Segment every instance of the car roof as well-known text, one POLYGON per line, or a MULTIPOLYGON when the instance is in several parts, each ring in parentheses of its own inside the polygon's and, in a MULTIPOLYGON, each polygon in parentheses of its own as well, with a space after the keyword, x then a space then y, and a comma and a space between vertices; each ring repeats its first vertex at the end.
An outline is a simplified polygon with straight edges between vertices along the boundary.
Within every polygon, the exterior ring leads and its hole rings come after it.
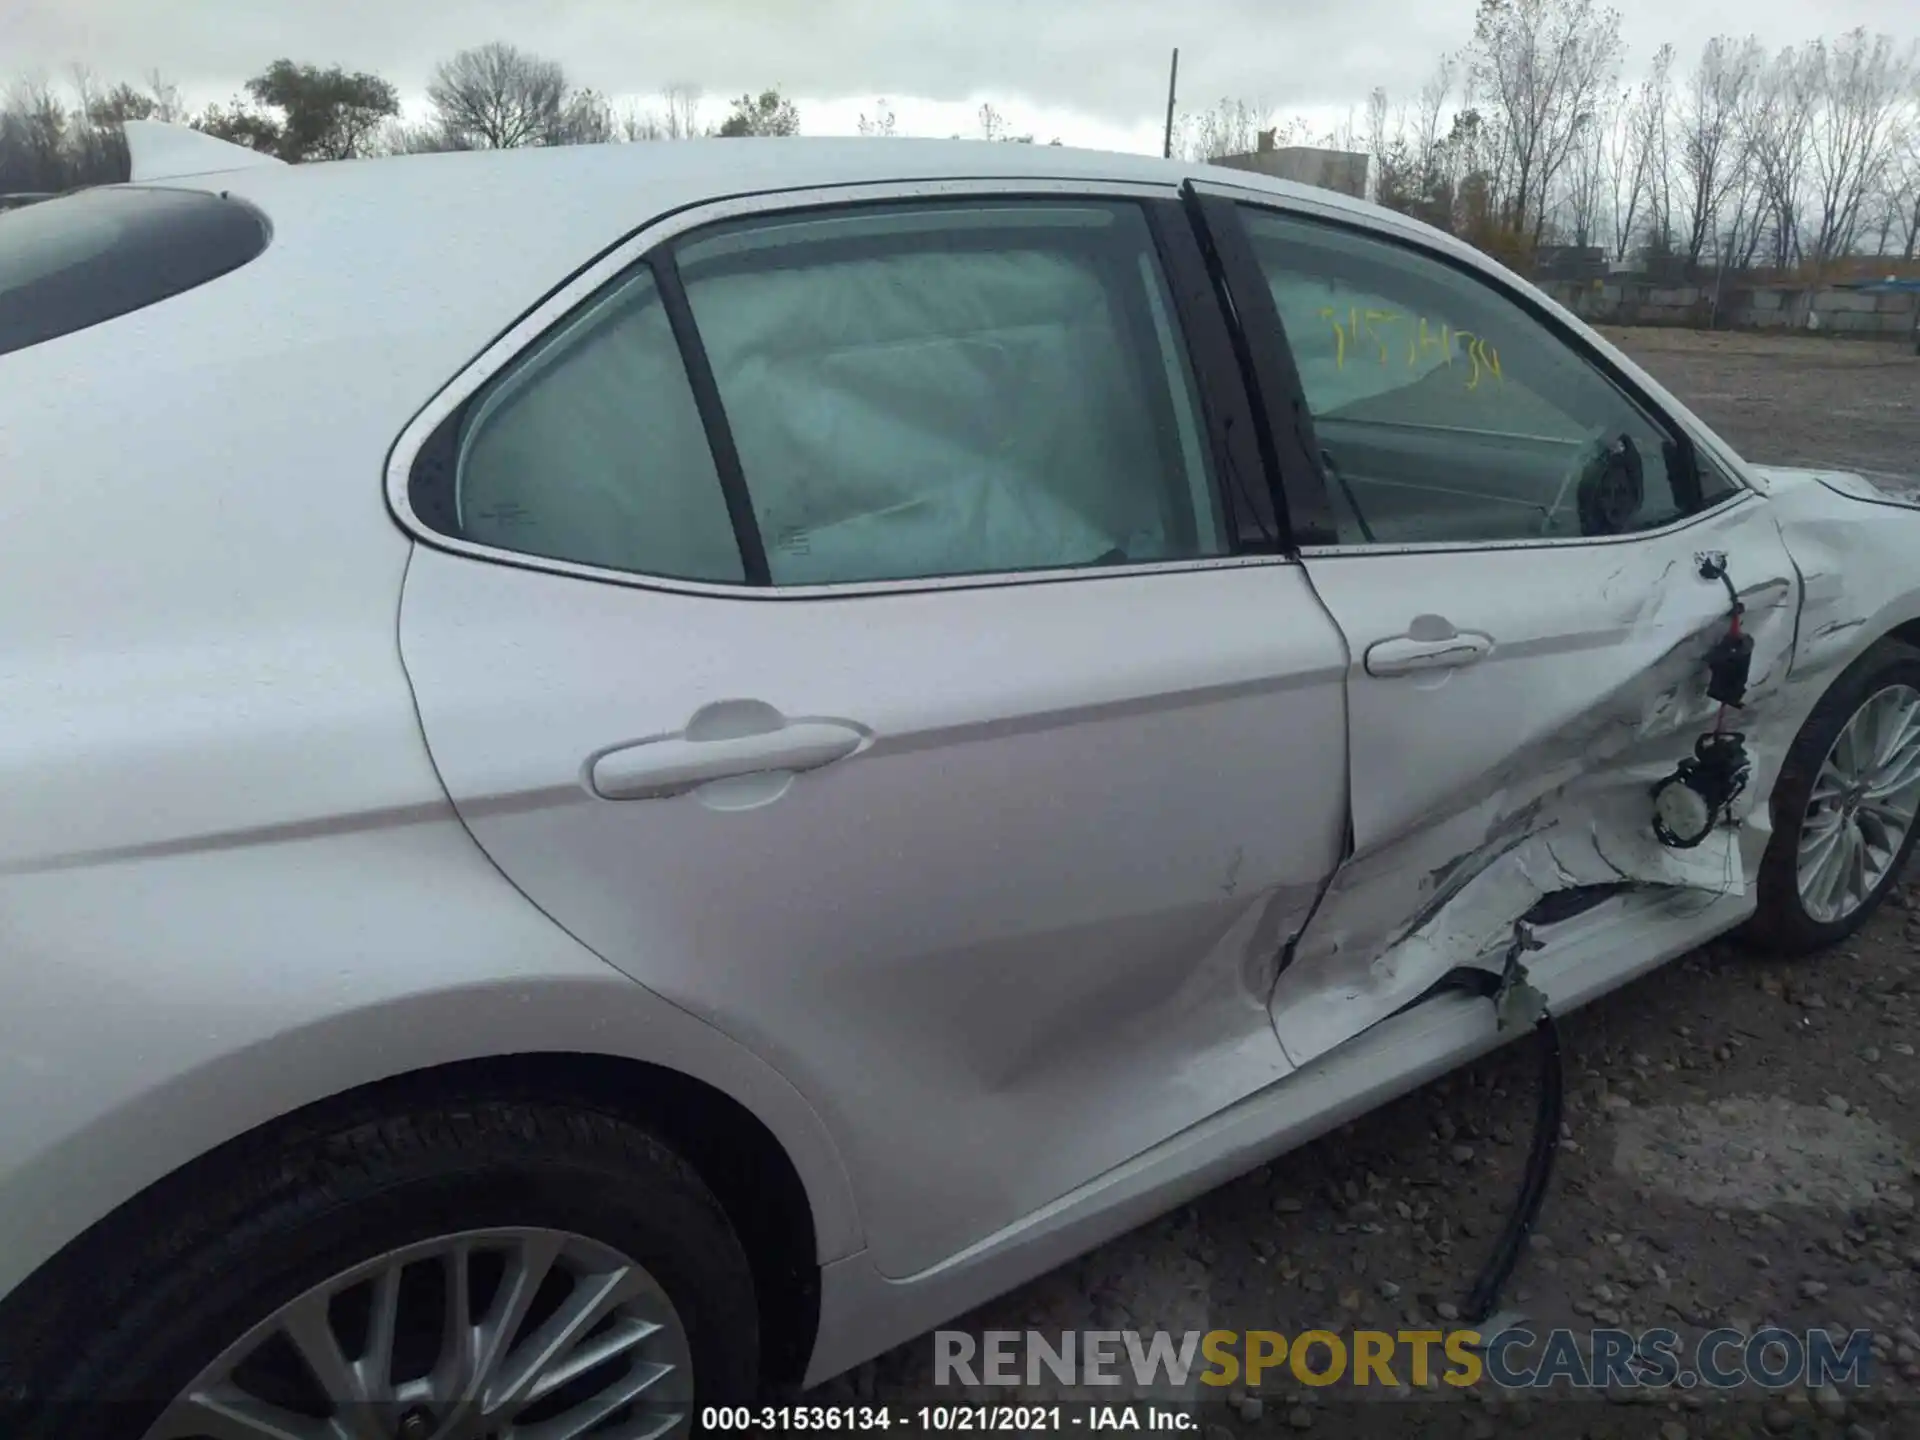
POLYGON ((484 308, 494 331, 510 322, 584 265, 659 218, 694 206, 733 198, 866 185, 898 185, 931 196, 943 181, 1027 181, 1176 187, 1190 178, 1258 192, 1283 205, 1363 221, 1454 252, 1473 265, 1487 263, 1451 237, 1364 201, 1242 170, 1149 156, 1013 143, 873 138, 741 138, 442 153, 290 166, 254 167, 152 183, 210 189, 245 199, 264 212, 275 230, 266 265, 335 292, 334 302, 347 309, 388 307, 398 294, 484 308))
POLYGON ((199 181, 229 180, 255 194, 292 193, 305 186, 323 187, 353 172, 358 182, 391 186, 395 191, 452 193, 475 183, 531 192, 563 187, 632 184, 699 190, 716 197, 748 190, 799 189, 884 181, 947 178, 1097 180, 1126 183, 1174 185, 1204 174, 1227 183, 1322 199, 1337 199, 1363 212, 1374 207, 1325 191, 1237 169, 1143 155, 1057 146, 956 140, 787 137, 644 142, 434 153, 286 167, 247 168, 194 177, 199 181))
POLYGON ((308 165, 243 169, 162 182, 230 191, 259 205, 279 225, 361 224, 377 209, 422 229, 455 232, 498 249, 541 243, 557 233, 596 237, 603 248, 664 214, 695 204, 739 196, 871 184, 982 180, 1073 182, 1176 186, 1191 178, 1260 191, 1281 200, 1404 226, 1412 223, 1360 200, 1246 171, 1142 155, 1024 144, 945 140, 838 138, 692 140, 413 155, 308 165))
POLYGON ((276 334, 292 345, 326 335, 380 349, 378 336, 400 326, 435 340, 432 377, 394 370, 395 383, 409 387, 432 380, 414 399, 420 404, 477 351, 593 260, 665 216, 714 201, 857 186, 900 186, 917 195, 937 196, 940 183, 962 180, 1175 187, 1191 177, 1262 192, 1286 204, 1369 217, 1372 223, 1425 229, 1364 202, 1246 172, 1157 157, 984 141, 844 138, 741 138, 442 153, 296 165, 261 165, 137 182, 161 187, 200 189, 246 201, 265 215, 273 234, 266 253, 235 275, 145 313, 143 326, 178 326, 178 350, 222 344, 211 312, 224 308, 255 342, 276 334))

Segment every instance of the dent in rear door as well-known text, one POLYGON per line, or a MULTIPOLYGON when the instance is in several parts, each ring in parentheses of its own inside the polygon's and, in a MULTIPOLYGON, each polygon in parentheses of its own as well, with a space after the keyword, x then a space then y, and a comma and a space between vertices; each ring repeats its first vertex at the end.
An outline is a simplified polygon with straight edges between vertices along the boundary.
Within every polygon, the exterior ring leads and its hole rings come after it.
MULTIPOLYGON (((1336 864, 1344 823, 1343 643, 1295 562, 1252 553, 1197 520, 1183 558, 1055 572, 773 591, 735 583, 696 585, 495 555, 437 532, 415 555, 404 595, 401 642, 434 758, 473 834, 517 886, 600 955, 762 1054, 823 1113, 844 1150, 877 1266, 892 1276, 923 1270, 1289 1072, 1265 1009, 1279 953, 1336 864), (686 784, 685 753, 714 715, 763 735, 784 719, 811 735, 857 730, 866 742, 746 798, 693 790, 610 802, 585 784, 590 758, 660 743, 676 787, 686 784)), ((1101 397, 1118 354, 1172 333, 1164 312, 1113 332, 1101 288, 1152 281, 1151 250, 1091 269, 1071 261, 1107 223, 1143 235, 1134 207, 1065 196, 1049 205, 1089 213, 1019 215, 1008 233, 1029 249, 1056 223, 1072 232, 1043 265, 948 263, 943 292, 907 285, 913 306, 865 295, 862 266, 895 253, 994 257, 995 214, 966 214, 967 247, 929 245, 927 216, 853 235, 846 268, 816 275, 803 262, 764 271, 750 259, 767 235, 727 233, 714 271, 686 266, 707 408, 723 402, 738 481, 768 485, 795 474, 832 476, 818 493, 860 501, 823 537, 792 490, 765 560, 820 576, 888 514, 894 485, 967 460, 975 477, 1023 481, 1022 454, 1072 457, 1072 416, 1097 402, 1098 443, 1143 487, 1162 487, 1150 408, 1101 397), (834 460, 834 436, 863 430, 855 405, 893 415, 899 466, 834 460), (961 380, 931 395, 914 370, 946 353, 927 325, 949 305, 967 313, 961 380), (1066 322, 1088 365, 1027 364, 1034 334, 1066 322), (1003 336, 980 318, 1030 292, 1046 310, 1003 336), (1006 380, 1023 393, 951 424, 953 402, 1006 380), (1050 375, 1083 388, 1049 406, 1030 393, 1050 375), (791 323, 789 354, 757 339, 776 314, 791 323), (835 341, 834 365, 795 365, 816 339, 835 341), (750 287, 704 290, 706 274, 748 276, 750 287)), ((671 441, 717 485, 689 401, 650 422, 643 474, 662 476, 671 441)), ((485 507, 495 547, 546 517, 511 466, 485 507)), ((1143 511, 1069 559, 1082 567, 1112 549, 1149 550, 1155 520, 1143 511)), ((562 436, 626 412, 597 404, 555 419, 562 436)), ((677 355, 631 330, 622 367, 677 355)), ((588 545, 620 532, 617 517, 571 528, 588 545)), ((771 237, 805 262, 805 226, 771 237)), ((1194 494, 1208 499, 1212 460, 1199 451, 1194 494)), ((662 371, 645 390, 662 397, 686 382, 662 371)), ((1157 384, 1184 384, 1177 350, 1157 384)), ((1069 473, 1092 486, 1106 473, 1076 464, 1069 473)))

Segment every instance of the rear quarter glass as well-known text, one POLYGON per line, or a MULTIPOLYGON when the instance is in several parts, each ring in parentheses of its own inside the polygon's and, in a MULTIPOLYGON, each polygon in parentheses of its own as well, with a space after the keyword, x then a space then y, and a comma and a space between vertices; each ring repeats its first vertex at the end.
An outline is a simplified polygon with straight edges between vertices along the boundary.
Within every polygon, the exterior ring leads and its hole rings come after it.
POLYGON ((154 187, 114 186, 87 190, 0 213, 0 355, 21 350, 150 306, 209 282, 253 260, 266 249, 271 231, 263 214, 243 202, 203 191, 154 187))

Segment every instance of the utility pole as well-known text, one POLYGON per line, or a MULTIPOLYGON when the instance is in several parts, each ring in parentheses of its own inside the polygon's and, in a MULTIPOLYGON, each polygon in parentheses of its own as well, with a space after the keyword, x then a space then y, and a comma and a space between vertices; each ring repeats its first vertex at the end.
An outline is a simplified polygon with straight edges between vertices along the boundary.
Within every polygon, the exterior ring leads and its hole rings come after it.
POLYGON ((1163 158, 1172 158, 1173 134, 1177 86, 1179 51, 1177 47, 1173 51, 1168 94, 1163 151, 1163 158))

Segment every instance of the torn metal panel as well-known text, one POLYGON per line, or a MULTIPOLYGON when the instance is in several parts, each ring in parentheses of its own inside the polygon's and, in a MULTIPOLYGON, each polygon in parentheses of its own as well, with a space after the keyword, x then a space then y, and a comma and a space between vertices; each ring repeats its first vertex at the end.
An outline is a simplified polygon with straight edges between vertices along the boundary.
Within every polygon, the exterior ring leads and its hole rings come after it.
POLYGON ((1669 950, 1694 921, 1703 940, 1729 923, 1721 897, 1746 897, 1771 832, 1767 800, 1791 740, 1837 672, 1881 638, 1920 620, 1920 480, 1768 467, 1757 472, 1766 501, 1744 502, 1672 535, 1579 546, 1444 553, 1351 552, 1309 560, 1310 577, 1358 658, 1348 673, 1355 851, 1332 880, 1274 988, 1274 1029, 1292 1061, 1303 1065, 1393 1013, 1453 967, 1496 957, 1517 920, 1548 895, 1590 886, 1632 886, 1605 911, 1612 944, 1669 950), (1753 770, 1726 823, 1693 850, 1663 846, 1651 828, 1651 790, 1714 724, 1719 706, 1707 696, 1707 656, 1729 629, 1726 591, 1699 572, 1702 554, 1723 554, 1755 645, 1745 704, 1727 723, 1745 735, 1753 770), (1389 678, 1367 673, 1363 655, 1380 640, 1412 632, 1413 614, 1491 639, 1491 649, 1461 667, 1389 678))
MULTIPOLYGON (((1305 1064, 1414 999, 1449 969, 1499 953, 1518 919, 1546 895, 1591 885, 1626 885, 1743 896, 1770 832, 1764 799, 1800 717, 1787 698, 1801 583, 1769 505, 1756 499, 1680 532, 1614 543, 1443 553, 1347 553, 1308 560, 1310 577, 1359 658, 1381 640, 1407 632, 1415 610, 1443 609, 1446 623, 1493 639, 1489 653, 1456 669, 1383 679, 1356 662, 1348 677, 1355 852, 1336 875, 1276 985, 1271 1006, 1277 1035, 1295 1064, 1305 1064), (1754 776, 1725 825, 1694 850, 1667 849, 1652 832, 1650 793, 1713 724, 1720 706, 1706 695, 1706 656, 1729 631, 1728 592, 1699 571, 1701 555, 1724 554, 1755 646, 1745 707, 1730 724, 1747 735, 1754 776)), ((1634 915, 1653 925, 1671 922, 1671 906, 1619 901, 1621 943, 1635 944, 1634 915)))
POLYGON ((1813 471, 1823 485, 1841 495, 1870 503, 1892 505, 1920 509, 1920 476, 1871 472, 1813 471))
POLYGON ((1920 616, 1920 477, 1866 476, 1851 472, 1756 466, 1768 485, 1772 511, 1803 580, 1804 598, 1793 668, 1795 688, 1813 687, 1807 708, 1836 673, 1875 641, 1920 616))

